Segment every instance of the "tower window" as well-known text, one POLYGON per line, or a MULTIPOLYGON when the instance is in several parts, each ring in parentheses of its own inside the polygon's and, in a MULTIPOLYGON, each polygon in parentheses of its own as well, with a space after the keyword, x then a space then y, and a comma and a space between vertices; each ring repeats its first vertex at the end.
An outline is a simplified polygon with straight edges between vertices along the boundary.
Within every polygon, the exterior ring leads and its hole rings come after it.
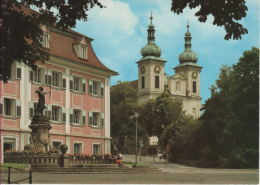
POLYGON ((155 76, 155 88, 159 88, 159 76, 155 76))
POLYGON ((142 89, 146 88, 145 87, 145 78, 146 77, 142 76, 142 89))
POLYGON ((197 82, 193 81, 193 93, 196 93, 196 83, 197 82))
POLYGON ((181 85, 180 81, 177 81, 176 84, 176 91, 180 91, 181 89, 181 85))

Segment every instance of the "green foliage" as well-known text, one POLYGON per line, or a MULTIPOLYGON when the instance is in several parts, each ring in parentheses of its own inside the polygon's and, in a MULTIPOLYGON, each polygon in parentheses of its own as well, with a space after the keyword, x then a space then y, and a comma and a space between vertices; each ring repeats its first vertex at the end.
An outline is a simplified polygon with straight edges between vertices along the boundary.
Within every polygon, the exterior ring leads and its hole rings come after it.
POLYGON ((92 8, 96 5, 102 8, 103 6, 96 0, 67 1, 67 3, 63 0, 56 1, 42 0, 24 0, 19 3, 17 0, 1 0, 1 23, 0 27, 1 31, 1 67, 2 81, 7 82, 11 77, 11 64, 15 61, 23 62, 34 69, 36 68, 36 61, 43 62, 49 59, 49 54, 47 50, 42 47, 42 38, 43 32, 40 26, 43 25, 60 27, 63 29, 67 29, 76 26, 76 20, 82 20, 86 21, 88 16, 86 12, 91 8, 92 8), (32 6, 40 8, 39 12, 25 10, 32 6), (53 14, 54 7, 58 12, 57 14, 53 14))
POLYGON ((156 136, 160 139, 164 129, 165 128, 169 125, 170 125, 175 121, 180 119, 182 114, 182 102, 179 100, 173 100, 173 99, 169 93, 164 92, 155 99, 151 99, 146 103, 144 104, 142 108, 141 113, 140 123, 143 124, 146 131, 150 136, 156 136))
MULTIPOLYGON (((137 90, 132 87, 129 82, 120 82, 116 85, 111 87, 110 97, 111 97, 110 101, 111 107, 111 136, 117 138, 121 138, 119 139, 123 141, 126 135, 135 135, 134 119, 130 117, 133 115, 134 111, 140 109, 138 104, 137 103, 138 94, 137 90)), ((139 133, 141 130, 141 128, 138 128, 139 133)))
POLYGON ((207 100, 202 109, 204 112, 200 119, 203 123, 200 129, 200 133, 199 140, 202 144, 201 156, 203 159, 210 158, 215 161, 218 161, 218 165, 222 167, 243 168, 254 167, 255 162, 258 161, 258 150, 259 126, 258 122, 259 116, 259 109, 258 105, 259 99, 259 87, 258 83, 259 79, 258 74, 259 76, 259 49, 254 47, 249 51, 245 51, 237 64, 231 67, 223 66, 220 73, 219 78, 216 82, 216 86, 212 86, 211 91, 211 98, 207 100))
POLYGON ((196 13, 195 16, 197 16, 199 21, 202 22, 206 22, 208 16, 211 15, 214 17, 213 25, 222 26, 224 26, 226 32, 225 39, 226 40, 228 40, 232 38, 235 40, 241 39, 241 35, 248 34, 248 30, 247 29, 243 27, 244 26, 237 21, 239 21, 244 17, 246 17, 246 12, 248 9, 245 0, 236 0, 230 1, 232 0, 223 1, 225 0, 219 1, 196 0, 172 0, 172 4, 171 11, 173 11, 178 14, 182 13, 184 8, 188 7, 187 6, 191 9, 199 7, 199 9, 196 13))

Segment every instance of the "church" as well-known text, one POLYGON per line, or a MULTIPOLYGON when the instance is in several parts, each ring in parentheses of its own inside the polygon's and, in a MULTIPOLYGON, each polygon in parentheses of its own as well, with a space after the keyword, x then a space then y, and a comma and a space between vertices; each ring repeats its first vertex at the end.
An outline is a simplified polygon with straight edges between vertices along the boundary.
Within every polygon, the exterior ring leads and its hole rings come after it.
POLYGON ((174 99, 177 98, 182 100, 183 104, 183 109, 187 115, 192 115, 196 120, 200 115, 201 104, 200 89, 200 75, 202 67, 196 63, 198 59, 196 52, 195 54, 191 49, 191 34, 189 31, 189 23, 187 26, 187 31, 184 38, 185 42, 185 48, 184 52, 179 55, 179 64, 172 69, 176 70, 174 75, 169 75, 164 72, 164 68, 167 61, 162 58, 161 57, 162 52, 159 46, 155 45, 155 27, 152 22, 153 17, 151 16, 151 22, 148 27, 148 44, 141 49, 142 58, 136 62, 138 65, 138 80, 132 82, 131 84, 137 89, 140 96, 138 100, 140 104, 146 103, 149 99, 158 97, 162 92, 169 92, 174 99))

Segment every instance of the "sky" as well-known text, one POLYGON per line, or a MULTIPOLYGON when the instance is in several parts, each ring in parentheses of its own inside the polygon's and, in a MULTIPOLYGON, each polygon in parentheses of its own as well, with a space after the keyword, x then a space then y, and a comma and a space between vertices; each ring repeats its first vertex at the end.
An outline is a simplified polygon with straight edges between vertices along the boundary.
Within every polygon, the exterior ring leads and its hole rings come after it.
POLYGON ((201 73, 201 90, 202 104, 210 97, 210 86, 215 83, 222 65, 226 65, 231 66, 237 63, 244 51, 249 50, 254 46, 259 48, 259 0, 248 0, 246 4, 248 7, 247 16, 240 21, 244 27, 248 29, 248 34, 242 36, 242 40, 224 40, 225 32, 224 27, 218 27, 212 24, 214 19, 211 15, 205 23, 200 23, 195 15, 198 8, 190 10, 189 8, 184 9, 183 13, 178 15, 171 12, 171 0, 99 0, 106 8, 95 7, 88 12, 88 22, 78 21, 74 30, 94 39, 92 42, 93 49, 100 61, 109 68, 119 73, 119 76, 111 76, 111 86, 116 85, 118 80, 123 81, 133 81, 138 79, 138 68, 136 62, 142 59, 141 50, 147 43, 147 31, 150 21, 151 9, 153 13, 153 23, 155 27, 155 44, 161 48, 162 52, 161 58, 167 61, 164 69, 167 74, 171 76, 175 74, 173 68, 179 64, 178 56, 184 51, 184 37, 187 30, 187 20, 189 19, 190 30, 192 38, 192 51, 198 55, 198 64, 203 67, 201 73))

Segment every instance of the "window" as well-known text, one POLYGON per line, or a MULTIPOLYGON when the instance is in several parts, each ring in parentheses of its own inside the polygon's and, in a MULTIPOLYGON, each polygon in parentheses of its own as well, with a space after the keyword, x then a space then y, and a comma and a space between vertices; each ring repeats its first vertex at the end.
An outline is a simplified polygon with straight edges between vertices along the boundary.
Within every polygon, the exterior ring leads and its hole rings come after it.
POLYGON ((192 110, 192 114, 195 120, 196 118, 196 108, 193 108, 192 110))
POLYGON ((60 78, 60 73, 56 72, 52 72, 52 86, 59 87, 59 86, 60 82, 59 84, 60 78))
POLYGON ((196 83, 197 82, 193 81, 193 93, 196 93, 196 83))
POLYGON ((145 78, 146 77, 142 76, 142 89, 145 88, 145 78))
POLYGON ((80 57, 83 58, 87 59, 86 58, 86 47, 82 46, 81 47, 81 52, 80 50, 81 54, 80 57))
POLYGON ((99 82, 93 81, 93 94, 95 95, 99 95, 99 86, 100 88, 99 82))
POLYGON ((180 81, 177 81, 176 84, 176 91, 180 91, 181 89, 181 85, 180 81))
POLYGON ((41 83, 41 69, 40 68, 36 68, 34 71, 34 82, 41 83))
POLYGON ((82 153, 82 144, 80 143, 74 143, 74 154, 78 154, 82 153))
POLYGON ((159 76, 155 76, 155 88, 159 88, 159 76))
POLYGON ((60 114, 59 116, 60 112, 60 107, 52 106, 52 119, 50 120, 55 121, 57 121, 58 123, 59 119, 60 114))
POLYGON ((79 89, 80 85, 80 78, 76 77, 74 77, 73 80, 73 90, 75 91, 79 91, 80 87, 79 89))
POLYGON ((99 113, 95 113, 94 111, 93 116, 93 124, 91 125, 95 126, 98 126, 99 124, 99 113))
POLYGON ((52 145, 53 149, 59 150, 58 151, 59 154, 60 152, 60 147, 62 143, 63 142, 53 141, 52 145))
POLYGON ((99 154, 100 152, 100 145, 98 144, 93 144, 93 154, 99 154))
POLYGON ((49 45, 48 34, 46 33, 43 34, 43 39, 42 44, 44 47, 48 47, 49 45))
POLYGON ((12 100, 10 99, 6 99, 5 97, 4 102, 4 115, 11 116, 11 114, 12 100))
POLYGON ((82 111, 78 110, 75 110, 74 108, 73 113, 73 123, 78 124, 80 123, 80 112, 82 111))
POLYGON ((16 148, 15 143, 16 143, 16 139, 12 138, 6 138, 2 139, 5 141, 3 143, 4 147, 3 145, 4 149, 3 147, 4 151, 12 149, 10 150, 14 150, 16 148))

